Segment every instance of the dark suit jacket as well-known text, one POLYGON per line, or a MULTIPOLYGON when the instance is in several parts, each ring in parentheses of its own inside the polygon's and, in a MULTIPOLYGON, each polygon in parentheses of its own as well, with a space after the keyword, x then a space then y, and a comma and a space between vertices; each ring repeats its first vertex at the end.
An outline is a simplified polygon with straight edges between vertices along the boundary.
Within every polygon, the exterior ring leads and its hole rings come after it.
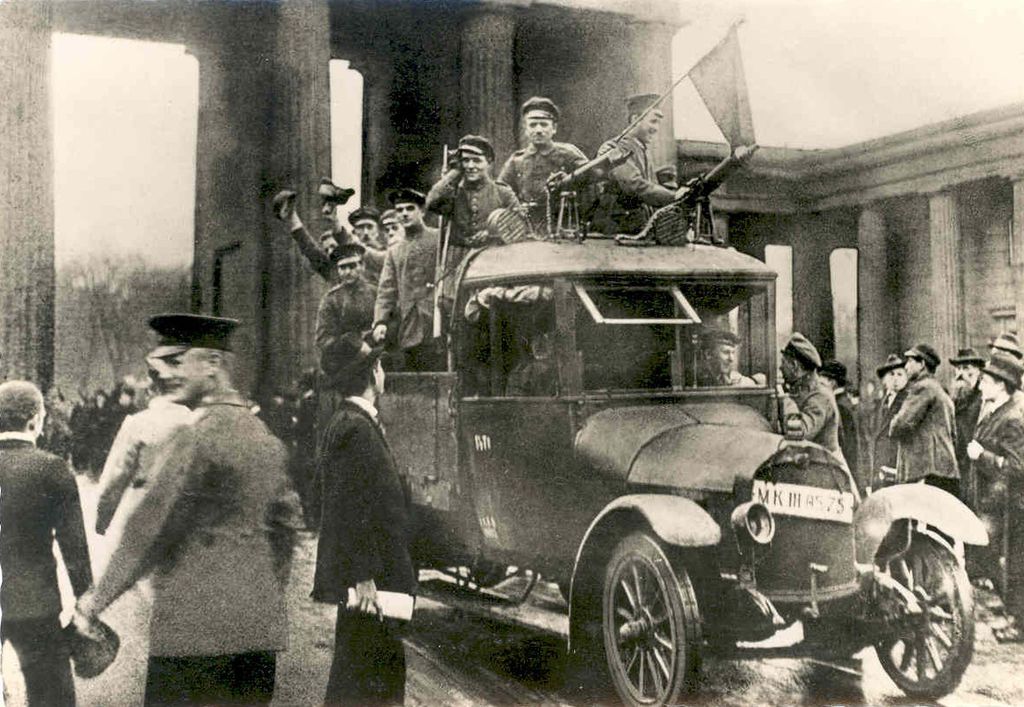
POLYGON ((967 477, 971 464, 966 454, 966 448, 969 442, 973 439, 982 404, 980 389, 976 386, 964 395, 960 396, 954 400, 956 431, 955 449, 958 464, 963 476, 967 477))
POLYGON ((861 477, 870 483, 876 489, 880 479, 882 466, 896 468, 898 457, 898 443, 890 437, 889 430, 892 419, 900 409, 906 397, 906 387, 897 393, 891 405, 886 405, 885 396, 873 402, 873 408, 863 419, 865 424, 861 434, 865 439, 864 457, 861 461, 862 470, 861 477))
POLYGON ((978 459, 971 462, 972 473, 977 478, 979 498, 978 505, 982 510, 993 510, 1003 508, 1008 498, 1012 501, 1011 508, 1021 508, 1024 499, 1020 498, 1020 491, 1024 484, 1024 414, 1012 398, 979 420, 973 436, 985 450, 978 459), (1003 461, 1000 467, 999 458, 1003 461))
POLYGON ((78 491, 74 478, 64 460, 36 448, 30 441, 2 440, 0 444, 0 569, 3 575, 0 604, 4 621, 50 617, 60 614, 61 606, 52 545, 55 537, 67 568, 74 594, 80 596, 93 582, 78 491))
POLYGON ((858 427, 857 408, 848 394, 845 390, 834 398, 839 413, 838 442, 849 468, 855 476, 858 472, 858 427))
POLYGON ((379 424, 363 409, 346 399, 339 405, 322 437, 318 452, 318 464, 323 485, 323 509, 312 596, 315 600, 330 603, 345 602, 349 588, 360 582, 373 579, 378 589, 414 593, 416 581, 408 549, 410 527, 409 506, 394 459, 379 424))
POLYGON ((898 441, 898 478, 901 483, 919 480, 929 475, 950 478, 960 478, 954 448, 955 422, 953 402, 938 382, 932 375, 923 371, 907 384, 907 398, 890 423, 890 436, 898 441))
POLYGON ((151 470, 152 486, 124 526, 122 539, 95 591, 96 610, 102 610, 149 570, 154 570, 154 595, 150 633, 150 654, 157 656, 225 655, 282 649, 286 646, 285 588, 295 532, 300 520, 299 501, 286 476, 287 451, 240 397, 230 395, 200 406, 201 416, 192 426, 179 429, 157 453, 151 470))

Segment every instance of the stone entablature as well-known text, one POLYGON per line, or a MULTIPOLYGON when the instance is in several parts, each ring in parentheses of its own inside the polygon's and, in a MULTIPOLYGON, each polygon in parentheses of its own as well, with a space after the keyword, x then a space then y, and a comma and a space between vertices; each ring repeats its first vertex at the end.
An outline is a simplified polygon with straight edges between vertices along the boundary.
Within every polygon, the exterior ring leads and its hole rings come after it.
MULTIPOLYGON (((985 111, 881 138, 836 149, 812 150, 764 147, 753 157, 745 173, 736 176, 716 197, 716 207, 728 211, 787 213, 819 211, 846 206, 857 206, 883 199, 916 194, 930 194, 951 186, 990 177, 1008 177, 1024 173, 1024 103, 985 111)), ((704 171, 728 155, 725 143, 681 140, 677 142, 681 173, 689 177, 704 171)))

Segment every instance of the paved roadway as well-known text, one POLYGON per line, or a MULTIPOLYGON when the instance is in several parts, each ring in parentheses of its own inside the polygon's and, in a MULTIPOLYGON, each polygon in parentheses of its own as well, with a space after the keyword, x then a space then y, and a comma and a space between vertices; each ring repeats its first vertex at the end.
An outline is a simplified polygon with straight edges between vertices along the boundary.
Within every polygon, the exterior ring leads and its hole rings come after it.
MULTIPOLYGON (((547 631, 528 629, 497 622, 466 609, 463 601, 455 608, 429 599, 421 601, 407 639, 408 672, 407 695, 408 705, 508 705, 535 704, 576 706, 607 703, 610 697, 593 687, 575 687, 578 680, 562 678, 562 642, 552 635, 551 613, 531 605, 518 612, 517 620, 524 623, 547 621, 547 631)), ((892 685, 869 650, 859 666, 831 666, 805 660, 779 659, 740 662, 706 659, 701 690, 691 703, 726 707, 756 705, 912 704, 892 685)), ((290 587, 291 646, 278 662, 277 705, 315 705, 322 699, 332 650, 334 618, 332 608, 309 601, 316 538, 308 532, 302 536, 290 587)), ((145 666, 148 603, 145 590, 134 589, 119 600, 104 617, 122 636, 122 651, 114 665, 101 677, 78 683, 80 705, 110 707, 140 704, 145 666)), ((1024 647, 998 645, 991 636, 993 601, 982 597, 976 657, 957 693, 941 701, 943 705, 1024 704, 1024 647)), ((81 483, 89 525, 96 495, 90 482, 81 483)), ((556 591, 547 586, 535 592, 538 603, 558 603, 556 591)), ((92 536, 95 563, 103 563, 107 550, 92 536)))

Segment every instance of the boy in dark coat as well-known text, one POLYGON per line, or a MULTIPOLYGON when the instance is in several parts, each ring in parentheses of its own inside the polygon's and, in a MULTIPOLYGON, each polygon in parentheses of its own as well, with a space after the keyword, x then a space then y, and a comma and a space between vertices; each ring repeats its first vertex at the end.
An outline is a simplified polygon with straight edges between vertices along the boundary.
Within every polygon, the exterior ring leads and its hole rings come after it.
POLYGON ((408 549, 410 526, 408 501, 375 406, 384 384, 384 373, 379 360, 381 349, 373 350, 366 346, 353 352, 349 343, 342 340, 325 348, 320 362, 328 381, 344 397, 324 432, 317 453, 323 487, 323 509, 312 597, 317 601, 338 605, 334 654, 325 702, 330 705, 402 704, 404 697, 405 675, 404 647, 394 625, 379 615, 377 590, 414 594, 417 584, 408 549), (354 600, 349 600, 349 591, 354 589, 354 600))
POLYGON ((43 397, 36 386, 26 381, 10 381, 0 385, 0 567, 4 579, 0 591, 0 633, 16 654, 23 674, 28 705, 62 706, 75 704, 75 691, 69 656, 59 621, 61 607, 53 545, 55 538, 60 549, 75 596, 83 595, 93 580, 77 485, 65 461, 36 447, 45 417, 43 397))
POLYGON ((939 356, 929 344, 920 344, 904 353, 908 377, 907 396, 901 408, 890 424, 890 436, 898 441, 898 455, 897 472, 900 483, 924 481, 959 497, 959 472, 954 450, 955 415, 953 402, 935 378, 934 373, 940 362, 939 356))

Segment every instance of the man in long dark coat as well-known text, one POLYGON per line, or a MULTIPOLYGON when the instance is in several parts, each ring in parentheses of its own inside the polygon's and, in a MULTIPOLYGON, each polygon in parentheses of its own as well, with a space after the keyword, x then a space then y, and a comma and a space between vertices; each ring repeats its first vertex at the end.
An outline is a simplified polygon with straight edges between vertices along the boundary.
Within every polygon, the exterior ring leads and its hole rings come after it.
POLYGON ((901 407, 906 397, 906 387, 907 381, 903 358, 899 354, 891 353, 884 362, 875 369, 883 389, 881 396, 877 398, 862 418, 865 443, 861 461, 863 467, 860 475, 868 488, 875 490, 896 482, 895 471, 898 459, 898 443, 889 436, 889 428, 892 419, 901 407), (885 469, 893 470, 893 476, 886 476, 885 469))
POLYGON ((328 380, 344 398, 327 427, 318 448, 318 463, 323 484, 323 510, 312 597, 318 601, 338 605, 334 654, 325 702, 329 705, 360 705, 401 704, 404 697, 405 669, 404 650, 396 626, 378 615, 378 590, 414 594, 416 581, 408 549, 410 528, 408 501, 377 412, 376 402, 384 387, 384 373, 379 360, 381 350, 365 346, 353 355, 347 342, 338 340, 323 350, 320 364, 328 380))
POLYGON ((782 350, 781 367, 788 396, 783 398, 787 426, 794 425, 800 432, 805 440, 819 444, 845 463, 838 441, 839 415, 831 389, 819 379, 817 372, 822 364, 820 355, 812 343, 799 332, 795 332, 782 350))
POLYGON ((182 428, 165 443, 152 466, 150 489, 126 522, 122 538, 97 586, 77 603, 76 621, 86 625, 149 571, 155 575, 145 696, 145 705, 230 703, 269 704, 273 694, 277 652, 287 647, 285 590, 300 513, 298 499, 287 478, 287 454, 282 444, 250 410, 250 404, 233 389, 227 367, 228 338, 237 321, 189 314, 154 316, 149 325, 161 336, 161 345, 149 355, 164 362, 175 374, 168 382, 175 400, 201 412, 191 426, 182 428))
POLYGON ((982 406, 982 396, 979 385, 982 370, 986 362, 983 356, 972 348, 959 349, 957 356, 949 358, 949 363, 955 367, 953 396, 956 428, 955 448, 958 467, 961 473, 961 492, 966 503, 974 509, 977 497, 977 489, 971 465, 966 453, 967 445, 973 437, 982 406))
POLYGON ((845 365, 835 360, 830 360, 823 363, 820 376, 832 390, 839 414, 840 423, 839 428, 839 444, 849 468, 856 478, 861 491, 865 490, 866 485, 862 479, 856 477, 859 468, 858 463, 858 436, 859 438, 857 408, 847 391, 847 370, 845 365))
POLYGON ((933 347, 927 344, 919 344, 904 353, 905 366, 908 376, 907 396, 901 408, 890 423, 890 436, 898 441, 898 455, 897 472, 899 483, 924 481, 959 497, 959 474, 953 441, 955 434, 955 418, 953 402, 933 375, 941 360, 933 347))
POLYGON ((1024 519, 1024 415, 1011 398, 1020 388, 1024 367, 1011 356, 997 352, 982 372, 979 387, 985 404, 974 435, 966 448, 979 488, 979 512, 990 519, 991 536, 989 546, 982 548, 973 548, 984 572, 992 579, 997 579, 1006 609, 1013 621, 1008 627, 996 631, 997 639, 1005 641, 1024 641, 1024 519))
POLYGON ((68 651, 59 622, 61 603, 53 545, 56 538, 75 596, 84 594, 93 580, 77 485, 65 461, 36 447, 45 416, 43 396, 35 385, 25 381, 10 381, 0 385, 0 570, 4 578, 0 590, 0 634, 16 655, 21 668, 28 704, 61 707, 75 705, 75 691, 68 651))

